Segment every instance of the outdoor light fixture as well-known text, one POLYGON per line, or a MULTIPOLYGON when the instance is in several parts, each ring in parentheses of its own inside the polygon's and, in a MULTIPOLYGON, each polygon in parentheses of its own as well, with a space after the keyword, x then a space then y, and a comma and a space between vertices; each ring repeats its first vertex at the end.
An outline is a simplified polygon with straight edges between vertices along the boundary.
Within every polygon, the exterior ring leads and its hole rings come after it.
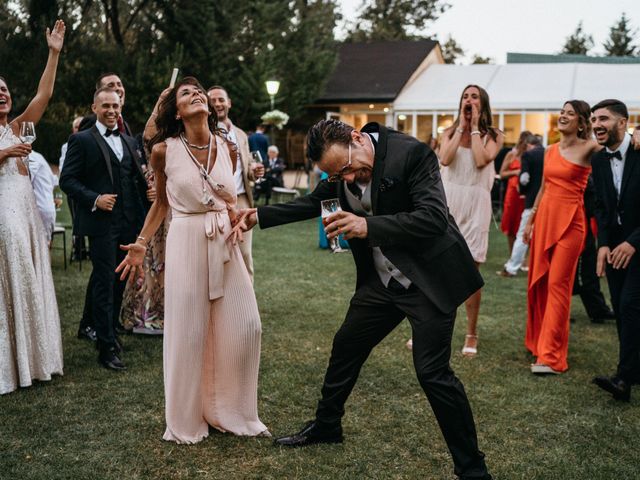
POLYGON ((373 109, 375 107, 374 104, 369 104, 369 109, 373 109))
POLYGON ((383 111, 386 113, 389 112, 389 108, 388 107, 384 107, 383 111))
POLYGON ((266 89, 270 97, 271 103, 271 110, 275 109, 274 108, 274 104, 275 98, 279 90, 280 84, 280 82, 276 80, 269 80, 265 82, 266 89))
POLYGON ((402 114, 400 115, 398 115, 398 120, 403 121, 405 121, 407 119, 406 115, 402 114))

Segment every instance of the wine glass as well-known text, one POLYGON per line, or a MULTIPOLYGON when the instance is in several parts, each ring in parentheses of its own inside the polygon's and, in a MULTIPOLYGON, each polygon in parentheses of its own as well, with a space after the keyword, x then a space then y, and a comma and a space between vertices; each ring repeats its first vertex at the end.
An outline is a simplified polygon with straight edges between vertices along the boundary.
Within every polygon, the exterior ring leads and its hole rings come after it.
MULTIPOLYGON (((35 127, 33 122, 27 121, 21 123, 19 137, 22 143, 31 144, 35 141, 36 137, 35 127)), ((22 159, 23 163, 28 167, 29 158, 27 156, 22 159)))
MULTIPOLYGON (((323 219, 328 217, 336 212, 342 211, 338 198, 333 199, 323 200, 321 203, 321 216, 323 219)), ((337 236, 329 240, 330 247, 333 253, 339 253, 347 251, 342 249, 339 244, 339 240, 338 236, 337 236)))
MULTIPOLYGON (((260 151, 252 151, 251 153, 252 161, 253 163, 258 164, 264 166, 264 162, 261 155, 260 151)), ((258 184, 262 183, 265 179, 262 177, 255 179, 255 183, 258 184)))

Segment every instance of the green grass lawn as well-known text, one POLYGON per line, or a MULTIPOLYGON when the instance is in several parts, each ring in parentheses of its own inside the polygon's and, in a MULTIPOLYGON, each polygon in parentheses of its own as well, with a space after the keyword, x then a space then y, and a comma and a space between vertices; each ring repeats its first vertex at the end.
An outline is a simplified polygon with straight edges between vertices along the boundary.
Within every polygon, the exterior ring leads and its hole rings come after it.
MULTIPOLYGON (((452 462, 430 408, 416 380, 410 354, 404 344, 411 334, 406 321, 374 350, 346 407, 344 444, 287 450, 274 447, 269 439, 242 438, 216 433, 195 446, 176 445, 162 440, 164 428, 162 368, 162 339, 134 335, 123 338, 128 371, 119 375, 99 367, 93 347, 75 338, 90 266, 87 262, 80 273, 75 263, 64 272, 61 253, 54 250, 53 266, 62 324, 66 375, 0 397, 0 479, 360 479, 453 479, 452 462)), ((618 354, 614 324, 591 325, 579 300, 574 302, 568 373, 558 377, 538 378, 528 373, 530 358, 524 348, 526 278, 505 279, 496 277, 506 254, 506 239, 492 227, 489 260, 482 268, 486 283, 481 310, 479 356, 472 360, 460 356, 466 320, 461 308, 453 340, 452 366, 465 385, 475 415, 480 444, 495 479, 640 479, 638 448, 640 444, 640 390, 636 387, 631 404, 618 403, 589 383, 593 375, 613 372, 618 354)), ((317 248, 316 222, 306 222, 254 233, 255 286, 263 324, 263 336, 259 402, 260 416, 275 436, 290 433, 313 417, 333 335, 341 323, 354 287, 355 272, 351 254, 331 255, 317 248)))

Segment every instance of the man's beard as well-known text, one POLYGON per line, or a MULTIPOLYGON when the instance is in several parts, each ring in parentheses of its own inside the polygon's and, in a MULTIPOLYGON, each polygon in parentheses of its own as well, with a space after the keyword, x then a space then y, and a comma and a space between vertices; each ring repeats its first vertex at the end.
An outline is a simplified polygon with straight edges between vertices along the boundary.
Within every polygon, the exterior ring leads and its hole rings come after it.
POLYGON ((607 131, 607 139, 604 143, 603 145, 610 148, 611 147, 617 145, 622 141, 622 137, 618 137, 618 133, 617 129, 610 129, 608 130, 607 131))

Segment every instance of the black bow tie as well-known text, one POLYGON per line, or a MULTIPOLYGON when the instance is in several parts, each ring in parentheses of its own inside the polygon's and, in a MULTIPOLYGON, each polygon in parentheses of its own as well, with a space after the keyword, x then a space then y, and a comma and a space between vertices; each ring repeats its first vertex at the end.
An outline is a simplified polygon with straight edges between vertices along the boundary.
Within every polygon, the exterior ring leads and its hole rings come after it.
POLYGON ((604 154, 606 159, 611 160, 615 158, 619 159, 617 160, 622 160, 622 156, 620 151, 618 149, 617 151, 611 152, 609 152, 605 151, 604 154))
POLYGON ((112 130, 107 129, 105 133, 105 137, 109 137, 110 135, 119 136, 120 134, 119 130, 117 128, 112 130))

